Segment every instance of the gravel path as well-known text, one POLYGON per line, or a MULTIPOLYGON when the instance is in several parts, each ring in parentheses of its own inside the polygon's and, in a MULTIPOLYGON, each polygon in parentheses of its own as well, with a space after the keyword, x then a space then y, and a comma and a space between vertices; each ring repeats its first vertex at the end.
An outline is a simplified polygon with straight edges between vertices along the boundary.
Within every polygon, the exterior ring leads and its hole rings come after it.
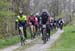
MULTIPOLYGON (((38 42, 33 42, 36 44, 26 49, 22 50, 23 51, 47 51, 49 47, 51 47, 53 43, 57 40, 64 31, 59 29, 58 30, 55 34, 52 35, 49 41, 45 44, 43 44, 43 43, 40 38, 38 42)), ((16 49, 21 47, 20 43, 17 44, 12 46, 11 46, 1 50, 0 51, 14 51, 16 49)), ((30 43, 32 41, 37 40, 35 39, 33 40, 27 40, 26 44, 27 43, 30 43)))
MULTIPOLYGON (((22 47, 20 43, 18 43, 18 44, 10 46, 6 48, 0 50, 1 51, 13 51, 18 48, 22 47)), ((33 40, 30 39, 26 40, 26 44, 31 42, 37 39, 37 38, 33 40)))
POLYGON ((33 47, 32 45, 31 47, 24 50, 22 51, 47 51, 49 47, 51 47, 53 43, 57 40, 64 31, 59 29, 58 30, 55 34, 52 35, 50 40, 45 44, 42 44, 40 40, 40 43, 36 43, 33 47))

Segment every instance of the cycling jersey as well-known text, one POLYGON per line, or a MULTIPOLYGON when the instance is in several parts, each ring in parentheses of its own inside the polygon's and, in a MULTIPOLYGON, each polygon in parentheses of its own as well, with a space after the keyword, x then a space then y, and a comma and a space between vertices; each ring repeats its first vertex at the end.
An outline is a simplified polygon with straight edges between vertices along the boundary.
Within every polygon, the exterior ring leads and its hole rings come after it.
POLYGON ((39 15, 36 16, 38 20, 38 24, 42 25, 40 24, 42 24, 42 20, 41 16, 37 16, 39 15))
POLYGON ((18 25, 21 26, 25 26, 27 18, 24 14, 22 17, 18 16, 17 17, 16 22, 18 22, 18 25))
POLYGON ((17 17, 16 21, 19 22, 19 21, 23 22, 27 20, 27 18, 24 14, 22 17, 18 16, 17 17))
POLYGON ((48 20, 49 15, 45 12, 43 12, 41 16, 42 20, 42 24, 46 24, 48 20))
POLYGON ((33 26, 34 25, 37 25, 38 24, 38 20, 37 17, 33 16, 29 16, 28 19, 28 23, 31 22, 33 26))

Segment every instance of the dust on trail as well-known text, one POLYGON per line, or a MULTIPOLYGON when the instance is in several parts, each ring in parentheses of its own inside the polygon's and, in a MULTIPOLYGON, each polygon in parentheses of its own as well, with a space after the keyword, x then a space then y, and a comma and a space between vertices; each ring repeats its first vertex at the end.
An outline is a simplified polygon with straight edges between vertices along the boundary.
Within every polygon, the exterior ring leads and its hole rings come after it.
POLYGON ((21 51, 47 51, 49 47, 50 48, 52 45, 53 43, 54 45, 55 40, 56 42, 58 38, 59 40, 60 35, 65 31, 58 29, 58 31, 54 34, 52 35, 49 41, 45 44, 43 44, 41 40, 39 42, 35 42, 36 44, 35 45, 28 48, 24 50, 21 51))

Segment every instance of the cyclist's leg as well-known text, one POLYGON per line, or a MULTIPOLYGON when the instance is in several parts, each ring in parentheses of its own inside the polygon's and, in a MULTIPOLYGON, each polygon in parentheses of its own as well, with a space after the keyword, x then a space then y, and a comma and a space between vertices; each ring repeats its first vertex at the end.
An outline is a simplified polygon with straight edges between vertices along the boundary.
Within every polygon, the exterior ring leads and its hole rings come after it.
POLYGON ((37 28, 37 35, 40 36, 41 30, 40 29, 40 25, 38 25, 37 28))
POLYGON ((31 33, 31 39, 35 38, 34 37, 34 30, 33 25, 30 25, 31 33))
POLYGON ((35 31, 37 36, 41 35, 40 34, 39 30, 39 26, 35 25, 35 31))
POLYGON ((37 25, 35 25, 35 26, 35 30, 37 33, 38 29, 37 25))
POLYGON ((21 31, 19 32, 20 34, 19 33, 20 37, 21 45, 22 47, 22 43, 23 37, 22 39, 21 31))
POLYGON ((47 29, 48 37, 49 39, 50 37, 50 25, 48 24, 46 28, 47 29))
POLYGON ((45 45, 46 41, 48 41, 48 37, 47 34, 48 36, 47 31, 47 24, 46 27, 43 27, 43 42, 45 45))
POLYGON ((42 40, 45 40, 47 36, 46 37, 47 33, 47 29, 46 29, 42 27, 42 40))
POLYGON ((34 25, 33 27, 34 23, 32 21, 30 27, 31 31, 30 29, 31 33, 31 39, 35 38, 34 37, 34 25))
POLYGON ((19 31, 19 35, 22 41, 22 34, 20 29, 20 25, 18 28, 19 28, 18 31, 19 31))
POLYGON ((27 40, 27 35, 26 28, 23 28, 24 34, 24 36, 27 40))
POLYGON ((20 40, 22 40, 22 37, 21 39, 22 35, 21 37, 21 33, 20 29, 18 29, 20 38, 21 38, 20 40))
POLYGON ((39 23, 39 32, 41 32, 41 25, 39 23))
POLYGON ((24 35, 23 37, 21 30, 19 28, 19 34, 21 42, 21 47, 23 44, 23 39, 24 35))
POLYGON ((64 23, 62 23, 62 28, 63 30, 64 23))
POLYGON ((26 27, 23 27, 24 36, 27 40, 27 36, 26 27))
POLYGON ((43 34, 43 26, 41 32, 42 30, 42 41, 44 39, 43 34))
POLYGON ((61 31, 63 28, 63 24, 61 24, 61 31))
POLYGON ((61 25, 61 31, 62 29, 62 23, 61 25))
POLYGON ((39 23, 38 28, 38 32, 40 36, 41 30, 41 25, 39 23))
POLYGON ((33 32, 33 38, 35 38, 36 34, 36 28, 34 24, 33 26, 33 30, 34 34, 33 32))
POLYGON ((61 23, 59 23, 59 27, 61 30, 61 23))
POLYGON ((31 40, 32 38, 32 28, 30 24, 29 27, 30 32, 31 36, 31 40))

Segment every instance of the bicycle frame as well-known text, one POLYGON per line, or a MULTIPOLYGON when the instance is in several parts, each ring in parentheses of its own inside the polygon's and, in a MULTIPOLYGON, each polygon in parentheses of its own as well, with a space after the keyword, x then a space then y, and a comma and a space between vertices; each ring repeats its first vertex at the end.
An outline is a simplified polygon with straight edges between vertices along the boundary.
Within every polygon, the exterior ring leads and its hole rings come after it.
POLYGON ((46 29, 46 25, 42 25, 42 29, 43 33, 42 31, 43 35, 42 33, 43 43, 45 44, 47 40, 47 34, 46 29))
POLYGON ((42 25, 42 28, 44 37, 45 37, 44 33, 46 33, 46 25, 42 25))
POLYGON ((23 31, 23 27, 19 27, 20 33, 21 41, 21 45, 25 45, 24 40, 25 42, 24 32, 23 31))

